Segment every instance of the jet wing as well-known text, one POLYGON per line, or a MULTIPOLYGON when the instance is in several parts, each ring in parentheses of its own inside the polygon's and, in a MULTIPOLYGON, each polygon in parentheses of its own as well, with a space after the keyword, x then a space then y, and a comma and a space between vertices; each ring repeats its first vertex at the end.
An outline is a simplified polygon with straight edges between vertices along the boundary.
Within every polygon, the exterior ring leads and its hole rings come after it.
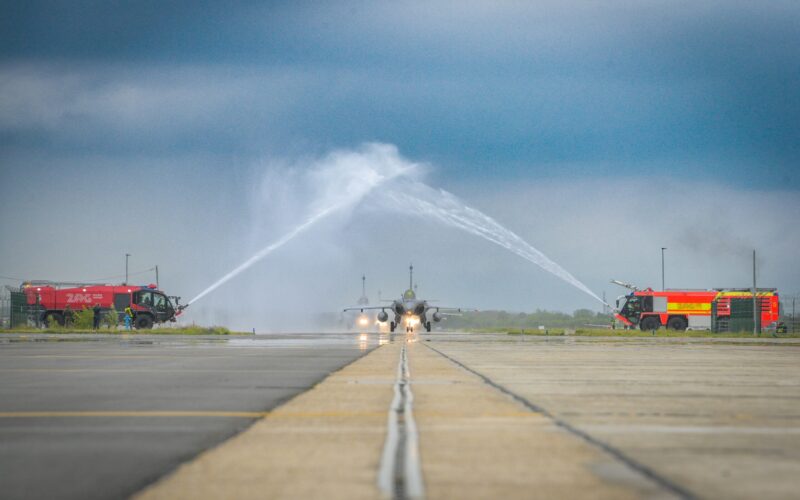
POLYGON ((361 307, 358 306, 354 307, 345 308, 342 312, 355 311, 360 311, 362 312, 366 310, 383 310, 392 308, 389 306, 365 306, 361 307))
POLYGON ((448 307, 436 306, 432 306, 427 309, 432 310, 441 315, 442 316, 462 316, 462 313, 467 312, 477 312, 477 309, 469 308, 460 308, 448 307))

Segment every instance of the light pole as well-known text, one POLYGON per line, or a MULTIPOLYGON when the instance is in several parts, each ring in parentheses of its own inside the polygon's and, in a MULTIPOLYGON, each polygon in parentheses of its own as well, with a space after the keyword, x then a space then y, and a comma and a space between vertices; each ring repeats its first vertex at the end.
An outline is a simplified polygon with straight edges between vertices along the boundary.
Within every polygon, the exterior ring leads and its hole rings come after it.
POLYGON ((126 267, 125 274, 125 283, 123 284, 127 285, 128 283, 128 262, 129 258, 131 255, 127 253, 125 255, 125 269, 126 267))
POLYGON ((662 291, 666 290, 665 289, 665 276, 664 255, 664 251, 668 248, 664 247, 661 247, 661 257, 662 277, 662 291))
POLYGON ((753 317, 754 325, 753 330, 754 336, 760 335, 760 325, 758 324, 759 314, 759 306, 757 294, 756 269, 756 251, 754 248, 753 253, 753 293, 753 317))

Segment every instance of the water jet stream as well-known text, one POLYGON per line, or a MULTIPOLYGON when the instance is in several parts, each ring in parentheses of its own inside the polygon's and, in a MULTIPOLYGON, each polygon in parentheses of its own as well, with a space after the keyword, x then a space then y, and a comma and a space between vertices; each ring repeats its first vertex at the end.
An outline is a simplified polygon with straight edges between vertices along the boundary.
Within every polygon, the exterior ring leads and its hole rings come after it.
POLYGON ((609 305, 583 283, 562 267, 516 234, 482 212, 468 206, 449 192, 442 190, 436 190, 419 182, 411 182, 411 185, 404 189, 394 191, 386 196, 392 208, 406 212, 410 211, 423 218, 434 219, 446 225, 457 228, 485 239, 506 249, 533 263, 582 291, 601 303, 609 305))
POLYGON ((351 185, 349 190, 340 194, 344 199, 332 204, 321 210, 301 224, 296 227, 279 239, 258 252, 218 280, 201 292, 187 303, 184 308, 190 305, 227 282, 313 226, 320 221, 343 209, 357 205, 363 198, 380 185, 396 177, 409 174, 413 168, 400 168, 383 175, 373 171, 370 176, 363 177, 351 185))
POLYGON ((218 280, 189 301, 186 305, 190 305, 225 283, 288 242, 312 226, 320 220, 342 208, 344 204, 340 204, 326 208, 295 228, 291 231, 275 242, 264 248, 218 280))
POLYGON ((312 181, 325 186, 334 182, 342 188, 331 193, 333 201, 276 241, 261 250, 208 287, 188 302, 186 307, 205 296, 312 227, 320 221, 348 207, 354 207, 379 186, 390 180, 397 179, 390 188, 383 190, 378 199, 386 209, 404 214, 411 214, 430 220, 436 220, 448 226, 457 228, 496 244, 551 273, 602 303, 608 305, 582 282, 516 234, 482 212, 468 206, 448 191, 434 189, 412 177, 418 167, 399 156, 395 146, 383 144, 366 144, 360 151, 332 153, 325 161, 309 169, 312 181))

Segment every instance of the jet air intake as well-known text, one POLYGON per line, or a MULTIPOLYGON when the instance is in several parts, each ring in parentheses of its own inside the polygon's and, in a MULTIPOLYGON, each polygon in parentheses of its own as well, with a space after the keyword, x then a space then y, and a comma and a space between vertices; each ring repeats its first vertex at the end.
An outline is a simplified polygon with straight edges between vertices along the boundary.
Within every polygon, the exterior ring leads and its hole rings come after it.
POLYGON ((388 319, 388 313, 382 310, 382 311, 377 314, 377 320, 380 322, 386 322, 388 319))
POLYGON ((439 322, 443 319, 443 315, 439 312, 438 311, 434 313, 432 317, 435 322, 439 322))

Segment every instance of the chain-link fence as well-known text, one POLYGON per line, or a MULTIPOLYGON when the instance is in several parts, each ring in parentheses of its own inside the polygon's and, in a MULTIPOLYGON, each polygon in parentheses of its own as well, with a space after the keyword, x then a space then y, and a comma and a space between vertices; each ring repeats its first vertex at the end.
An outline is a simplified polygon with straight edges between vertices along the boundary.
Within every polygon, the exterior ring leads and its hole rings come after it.
POLYGON ((788 333, 800 333, 800 318, 797 317, 797 308, 800 307, 800 294, 797 293, 793 294, 781 294, 781 321, 786 325, 788 333))
POLYGON ((5 286, 0 287, 0 328, 7 329, 5 328, 10 328, 11 321, 10 316, 11 309, 10 302, 10 292, 9 287, 5 286))
POLYGON ((0 328, 6 329, 18 327, 33 326, 40 326, 40 313, 39 308, 35 308, 28 305, 25 294, 17 288, 5 285, 0 288, 0 328))

